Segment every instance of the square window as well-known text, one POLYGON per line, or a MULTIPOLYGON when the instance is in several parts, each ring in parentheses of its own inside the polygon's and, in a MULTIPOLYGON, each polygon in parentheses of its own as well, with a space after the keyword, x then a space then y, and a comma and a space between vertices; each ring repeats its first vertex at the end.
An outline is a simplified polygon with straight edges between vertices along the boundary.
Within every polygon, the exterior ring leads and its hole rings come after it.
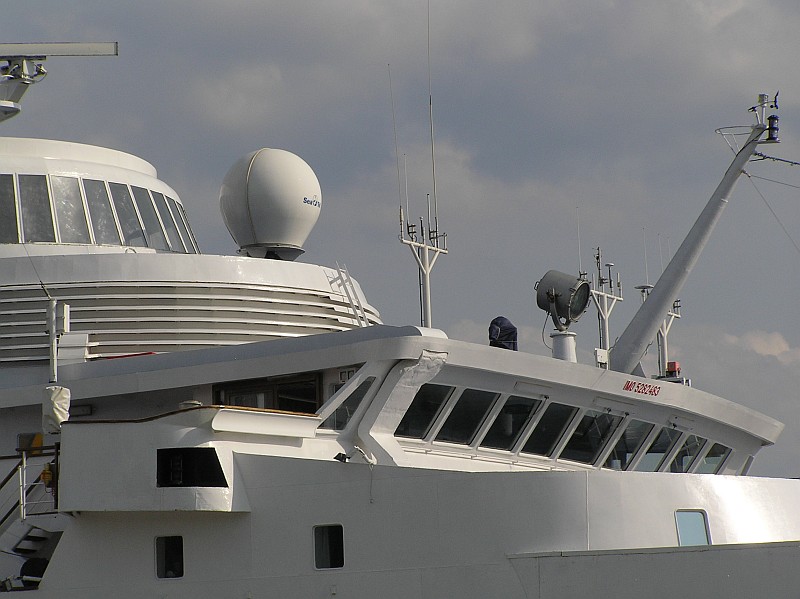
POLYGON ((156 572, 158 578, 181 578, 184 574, 183 547, 183 540, 181 536, 156 537, 156 572))
POLYGON ((342 568, 344 565, 344 556, 343 529, 342 525, 323 525, 314 527, 315 568, 322 569, 342 568))

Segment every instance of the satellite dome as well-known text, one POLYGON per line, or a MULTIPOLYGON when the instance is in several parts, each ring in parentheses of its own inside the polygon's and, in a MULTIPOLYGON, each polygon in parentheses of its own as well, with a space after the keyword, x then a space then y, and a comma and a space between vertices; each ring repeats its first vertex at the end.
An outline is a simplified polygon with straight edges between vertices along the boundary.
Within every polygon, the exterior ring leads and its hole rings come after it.
POLYGON ((293 260, 303 253, 303 245, 319 217, 322 201, 321 189, 316 175, 306 162, 293 153, 278 149, 260 149, 237 160, 225 176, 220 192, 220 207, 224 221, 231 235, 240 248, 240 252, 249 256, 293 260))

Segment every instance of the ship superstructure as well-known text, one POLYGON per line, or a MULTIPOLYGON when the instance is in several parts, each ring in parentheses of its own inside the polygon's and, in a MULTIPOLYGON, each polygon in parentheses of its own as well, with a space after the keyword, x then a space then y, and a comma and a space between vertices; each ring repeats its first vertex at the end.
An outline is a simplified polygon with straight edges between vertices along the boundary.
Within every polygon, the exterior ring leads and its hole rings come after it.
MULTIPOLYGON (((590 283, 552 270, 538 284, 539 304, 553 315, 555 358, 449 339, 435 328, 385 326, 347 270, 296 262, 322 205, 322 192, 310 166, 292 153, 269 148, 249 153, 234 163, 220 190, 223 218, 240 249, 239 256, 204 256, 192 234, 185 204, 148 163, 129 154, 70 142, 0 138, 0 441, 7 476, 0 486, 0 591, 27 591, 42 597, 503 597, 553 599, 585 592, 614 597, 669 597, 706 588, 732 597, 779 596, 799 581, 792 564, 800 552, 800 481, 745 476, 759 449, 776 441, 783 425, 767 416, 683 384, 640 376, 638 346, 668 310, 647 308, 627 340, 597 367, 574 363, 574 334, 567 328, 587 307, 590 283)), ((12 50, 5 46, 8 82, 37 75, 46 46, 12 50)), ((762 109, 718 196, 724 198, 761 135, 773 135, 762 109)), ((671 275, 652 295, 673 298, 682 277, 671 275)), ((18 94, 0 106, 20 110, 18 94)))

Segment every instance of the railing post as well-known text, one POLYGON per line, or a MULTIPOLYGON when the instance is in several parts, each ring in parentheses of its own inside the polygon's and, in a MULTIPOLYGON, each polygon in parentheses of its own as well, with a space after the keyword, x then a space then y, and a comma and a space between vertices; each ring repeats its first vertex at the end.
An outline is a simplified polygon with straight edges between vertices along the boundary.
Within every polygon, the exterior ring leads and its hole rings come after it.
POLYGON ((20 477, 19 475, 20 483, 20 517, 23 522, 26 518, 25 491, 27 487, 26 478, 26 451, 22 450, 22 457, 20 467, 20 477))

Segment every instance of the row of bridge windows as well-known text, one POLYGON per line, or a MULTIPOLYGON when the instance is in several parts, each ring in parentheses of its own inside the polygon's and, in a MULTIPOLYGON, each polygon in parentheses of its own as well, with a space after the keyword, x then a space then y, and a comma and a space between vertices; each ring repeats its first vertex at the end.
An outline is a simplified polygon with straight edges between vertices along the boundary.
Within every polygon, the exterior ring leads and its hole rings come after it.
POLYGON ((98 180, 56 175, 24 175, 0 174, 0 243, 28 243, 35 242, 116 245, 150 248, 181 253, 198 253, 198 249, 181 204, 174 199, 159 192, 135 186, 98 180))
POLYGON ((467 445, 556 458, 621 470, 717 473, 731 452, 730 448, 692 434, 684 435, 679 430, 596 410, 587 410, 546 400, 512 395, 502 399, 501 394, 466 388, 456 397, 456 387, 433 384, 426 384, 421 387, 395 432, 395 436, 467 445))

